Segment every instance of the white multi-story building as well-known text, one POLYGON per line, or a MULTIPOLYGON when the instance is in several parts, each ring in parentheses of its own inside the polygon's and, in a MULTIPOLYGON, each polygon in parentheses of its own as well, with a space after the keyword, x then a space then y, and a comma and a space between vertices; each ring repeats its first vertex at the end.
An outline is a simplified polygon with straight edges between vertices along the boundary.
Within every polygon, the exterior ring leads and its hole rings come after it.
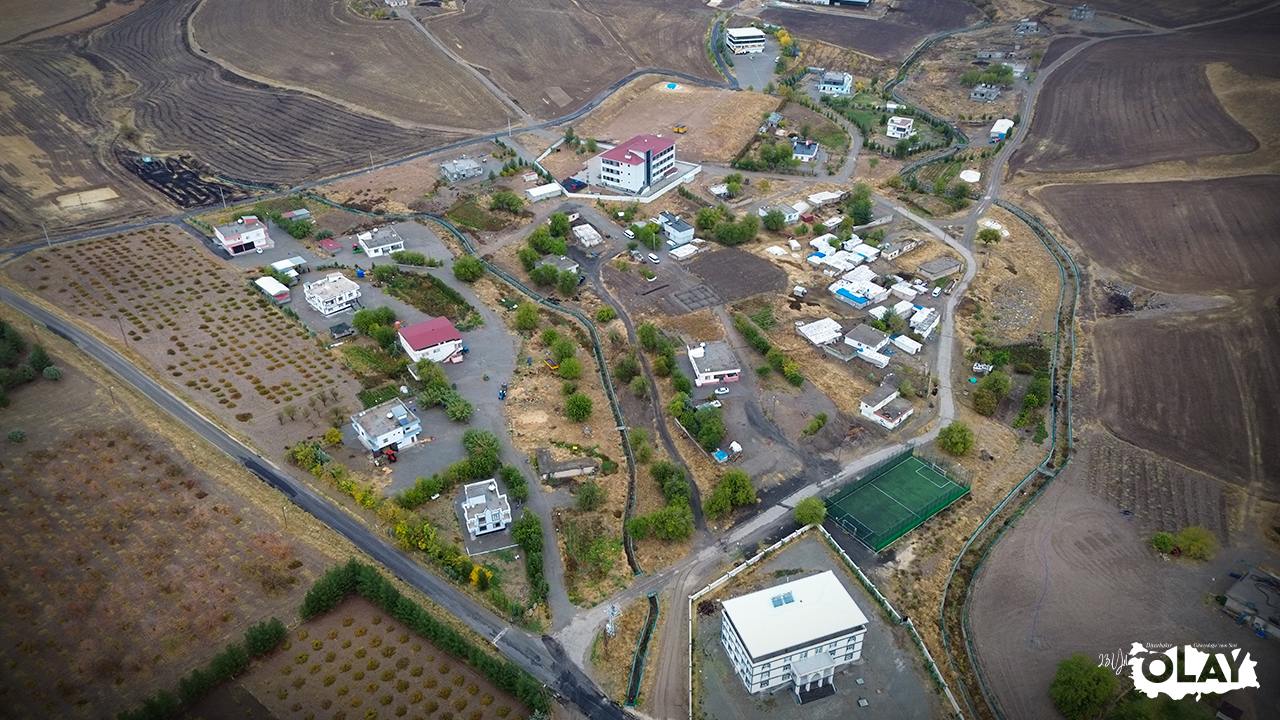
POLYGON ((673 140, 651 135, 641 135, 632 138, 588 160, 589 175, 591 183, 633 194, 643 194, 653 185, 659 183, 663 178, 677 170, 675 163, 675 145, 673 140))
POLYGON ((745 27, 741 28, 732 28, 725 31, 725 44, 727 49, 734 54, 751 54, 763 52, 766 38, 765 34, 762 30, 752 27, 745 27))
POLYGON ((848 73, 837 71, 827 71, 823 73, 818 86, 819 94, 836 95, 842 96, 851 94, 853 83, 852 76, 848 73))
POLYGON ((231 223, 215 226, 214 230, 216 238, 222 247, 230 256, 234 256, 255 250, 260 252, 264 249, 274 248, 274 244, 268 232, 267 227, 257 216, 244 216, 231 223))
POLYGON ((397 398, 385 403, 371 408, 351 417, 352 426, 362 444, 373 453, 389 447, 398 450, 416 443, 421 432, 420 419, 397 398))
POLYGON ((502 530, 511 523, 511 509, 506 495, 498 491, 496 481, 491 479, 485 481, 464 485, 462 507, 468 530, 473 539, 481 535, 502 530))
POLYGON ((309 305, 326 316, 332 315, 347 309, 361 296, 358 284, 339 273, 330 273, 325 279, 304 284, 304 297, 309 305))
POLYGON ((888 119, 886 130, 886 135, 891 138, 900 139, 904 139, 909 137, 914 134, 913 128, 915 119, 897 116, 893 116, 888 119))
POLYGON ((833 683, 834 672, 841 666, 860 660, 868 620, 832 570, 724 601, 721 640, 735 671, 750 693, 772 690, 789 684, 803 702, 805 692, 833 683))
POLYGON ((738 381, 740 377, 741 364, 727 341, 717 341, 687 348, 689 358, 694 374, 694 382, 696 386, 738 381))
POLYGON ((393 226, 389 226, 359 233, 357 239, 359 246, 368 257, 378 257, 405 250, 405 243, 393 226))
POLYGON ((400 328, 398 334, 401 346, 415 364, 425 359, 438 363, 453 360, 460 362, 463 347, 461 335, 451 321, 445 317, 438 317, 424 322, 400 328))

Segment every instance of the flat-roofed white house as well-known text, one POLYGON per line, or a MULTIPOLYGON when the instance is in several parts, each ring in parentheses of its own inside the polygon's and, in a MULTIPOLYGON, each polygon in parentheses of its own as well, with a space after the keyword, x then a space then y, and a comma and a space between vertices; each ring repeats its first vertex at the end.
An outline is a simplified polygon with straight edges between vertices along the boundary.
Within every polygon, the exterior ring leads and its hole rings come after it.
POLYGON ((588 160, 588 172, 591 183, 633 194, 642 194, 670 174, 677 171, 675 163, 675 144, 673 140, 652 135, 641 135, 632 138, 588 160))
POLYGON ((845 343, 860 351, 876 352, 886 346, 889 342, 889 336, 882 332, 865 324, 860 324, 851 330, 845 337, 845 343))
POLYGON ((994 143, 1006 139, 1014 124, 1012 120, 1006 118, 1002 118, 995 121, 990 131, 989 143, 994 143))
POLYGON ((853 84, 852 76, 848 73, 837 71, 826 71, 822 75, 818 85, 818 90, 820 94, 834 95, 842 96, 850 94, 853 84))
POLYGON ((269 234, 266 226, 257 216, 244 216, 232 223, 214 226, 215 237, 224 250, 232 257, 251 251, 274 248, 274 243, 269 234))
POLYGON ((838 668, 861 659, 868 620, 835 574, 831 570, 723 601, 721 641, 734 669, 749 693, 754 694, 790 685, 802 703, 807 692, 833 685, 834 673, 838 668))
POLYGON ((802 162, 811 162, 815 160, 820 146, 816 141, 810 140, 797 140, 792 142, 793 150, 793 158, 802 162))
POLYGON ((401 328, 398 332, 400 344, 415 364, 425 359, 438 363, 448 361, 461 355, 463 345, 460 334, 451 321, 444 317, 438 317, 430 320, 401 328))
POLYGON ((463 492, 462 508, 468 531, 473 539, 482 535, 502 530, 511 523, 511 509, 506 495, 499 492, 494 479, 464 485, 463 492))
POLYGON ((886 130, 886 135, 891 138, 900 139, 904 139, 910 137, 913 133, 914 119, 897 116, 893 116, 888 119, 886 130))
POLYGON ((741 364, 727 341, 716 341, 709 343, 702 343, 695 347, 687 347, 688 355, 694 374, 694 382, 696 386, 738 381, 740 377, 741 364))
POLYGON ((361 294, 358 284, 339 273, 330 273, 325 279, 303 284, 304 296, 308 304, 316 310, 326 316, 332 315, 350 308, 353 303, 360 298, 361 294))
POLYGON ((664 211, 659 214, 658 221, 668 238, 668 245, 674 248, 690 243, 694 238, 694 228, 680 217, 668 212, 664 211))
POLYGON ((394 399, 351 416, 351 423, 361 443, 372 452, 378 452, 384 448, 391 447, 397 450, 416 443, 421 432, 420 419, 398 399, 394 399))
POLYGON ((725 31, 725 44, 727 49, 734 54, 750 54, 763 52, 766 38, 765 34, 762 30, 752 27, 745 27, 741 28, 731 28, 725 31))
POLYGON ((363 253, 372 258, 385 256, 405 249, 405 242, 396 231, 392 225, 357 234, 357 241, 363 253))
POLYGON ((909 417, 913 414, 914 408, 911 403, 899 397, 898 389, 888 384, 881 386, 871 393, 861 398, 860 403, 860 415, 890 430, 897 428, 909 417))
POLYGON ((792 206, 784 203, 778 203, 773 205, 768 205, 760 207, 757 211, 758 216, 762 218, 766 217, 769 212, 776 210, 783 213, 784 219, 787 224, 797 223, 800 219, 801 212, 792 206))

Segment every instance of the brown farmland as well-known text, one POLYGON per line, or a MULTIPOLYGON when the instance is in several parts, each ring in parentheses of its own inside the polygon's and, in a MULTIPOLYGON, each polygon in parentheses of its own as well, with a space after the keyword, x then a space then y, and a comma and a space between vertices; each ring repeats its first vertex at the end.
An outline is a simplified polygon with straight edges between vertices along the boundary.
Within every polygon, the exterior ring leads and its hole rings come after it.
POLYGON ((288 183, 368 164, 371 150, 375 160, 401 156, 459 139, 455 134, 402 128, 386 121, 358 114, 301 93, 272 88, 243 78, 193 53, 186 45, 185 22, 198 0, 173 2, 148 2, 135 12, 90 35, 89 52, 113 64, 138 86, 120 103, 135 112, 135 123, 150 154, 187 152, 232 177, 288 183))
POLYGON ((975 7, 960 0, 902 0, 879 20, 820 10, 768 8, 759 15, 766 22, 780 25, 799 37, 819 40, 858 51, 885 60, 901 60, 926 36, 945 30, 962 28, 976 22, 980 15, 975 7))
POLYGON ((1280 500, 1280 447, 1274 440, 1280 436, 1280 378, 1274 371, 1280 364, 1280 309, 1274 296, 1255 306, 1233 307, 1148 320, 1140 316, 1100 321, 1096 327, 1101 420, 1116 436, 1215 477, 1246 487, 1254 494, 1271 501, 1280 500))
POLYGON ((1185 182, 1071 185, 1057 185, 1044 188, 1037 195, 1062 226, 1093 260, 1125 275, 1128 280, 1167 293, 1226 291, 1239 288, 1266 289, 1280 285, 1280 242, 1274 231, 1280 224, 1280 176, 1269 175, 1185 182))
MULTIPOLYGON (((1098 0, 1088 3, 1098 11, 1127 17, 1161 27, 1176 27, 1242 13, 1268 4, 1266 0, 1228 0, 1207 4, 1198 0, 1098 0)), ((1050 0, 1051 4, 1074 8, 1079 3, 1074 0, 1050 0)))
POLYGON ((341 1, 290 0, 265 3, 247 0, 202 3, 191 18, 193 39, 202 50, 251 76, 265 78, 273 84, 299 88, 380 114, 415 123, 476 129, 497 128, 510 116, 504 105, 467 71, 454 62, 407 22, 377 21, 357 16, 341 1))
POLYGON ((0 43, 6 43, 13 40, 94 12, 97 0, 65 0, 61 2, 51 3, 44 0, 10 0, 5 6, 5 22, 0 27, 0 43))
POLYGON ((707 58, 705 37, 710 25, 710 11, 675 0, 658 0, 642 4, 617 0, 531 0, 515 3, 492 0, 471 0, 463 13, 428 21, 430 29, 467 61, 483 70, 530 114, 542 118, 560 116, 575 110, 610 85, 640 68, 658 68, 683 72, 719 82, 720 78, 707 58))
POLYGON ((0 655, 0 692, 6 717, 110 717, 159 688, 173 689, 187 669, 203 664, 226 643, 240 640, 247 626, 275 615, 287 621, 293 617, 305 591, 331 560, 297 539, 312 534, 305 519, 290 517, 288 538, 281 534, 279 496, 211 448, 190 449, 195 437, 154 430, 173 420, 116 382, 113 390, 97 382, 88 363, 68 356, 72 346, 55 342, 49 349, 64 371, 60 382, 40 380, 11 391, 13 404, 6 412, 6 426, 25 429, 28 441, 0 447, 0 540, 6 549, 0 608, 7 620, 0 655), (258 492, 270 497, 273 511, 263 510, 258 492))

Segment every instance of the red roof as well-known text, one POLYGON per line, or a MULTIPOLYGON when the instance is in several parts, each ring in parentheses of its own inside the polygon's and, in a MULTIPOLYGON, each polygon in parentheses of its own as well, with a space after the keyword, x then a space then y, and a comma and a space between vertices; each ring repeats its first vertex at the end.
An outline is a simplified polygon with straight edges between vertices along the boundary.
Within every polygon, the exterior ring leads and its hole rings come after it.
POLYGON ((431 320, 400 329, 399 333, 413 350, 418 351, 450 341, 461 341, 461 335, 447 318, 439 317, 431 320))
POLYGON ((318 240, 319 245, 329 251, 334 252, 341 250, 342 246, 337 241, 330 238, 318 240))
POLYGON ((603 153, 603 158, 630 165, 639 165, 643 163, 643 153, 648 151, 655 155, 675 146, 674 141, 651 135, 641 135, 632 138, 603 153))

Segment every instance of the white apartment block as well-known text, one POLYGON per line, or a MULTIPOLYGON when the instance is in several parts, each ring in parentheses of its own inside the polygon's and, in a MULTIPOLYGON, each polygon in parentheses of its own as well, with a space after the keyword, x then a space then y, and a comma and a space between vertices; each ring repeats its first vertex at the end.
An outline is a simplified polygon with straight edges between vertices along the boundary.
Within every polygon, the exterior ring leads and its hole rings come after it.
POLYGON ((835 671, 845 664, 860 661, 868 621, 832 570, 724 601, 721 640, 736 673, 750 694, 773 690, 789 685, 801 701, 804 692, 832 683, 835 671))
POLYGON ((468 530, 473 539, 481 535, 502 530, 512 522, 510 506, 506 495, 498 491, 496 481, 491 479, 485 481, 464 485, 462 506, 468 530))
POLYGON ((272 249, 275 245, 268 232, 267 227, 257 216, 245 216, 232 223, 215 226, 214 230, 216 239, 225 251, 232 257, 255 250, 259 252, 265 249, 272 249))
POLYGON ((749 27, 732 28, 725 31, 725 44, 727 49, 735 55, 750 54, 763 52, 766 38, 765 33, 757 28, 749 27))
POLYGON ((652 135, 641 135, 632 138, 588 160, 589 175, 591 183, 633 194, 642 194, 669 174, 676 171, 674 141, 652 135))
POLYGON ((324 315, 329 316, 347 309, 361 296, 358 284, 339 273, 330 273, 325 279, 304 284, 304 296, 308 304, 313 308, 324 315))

